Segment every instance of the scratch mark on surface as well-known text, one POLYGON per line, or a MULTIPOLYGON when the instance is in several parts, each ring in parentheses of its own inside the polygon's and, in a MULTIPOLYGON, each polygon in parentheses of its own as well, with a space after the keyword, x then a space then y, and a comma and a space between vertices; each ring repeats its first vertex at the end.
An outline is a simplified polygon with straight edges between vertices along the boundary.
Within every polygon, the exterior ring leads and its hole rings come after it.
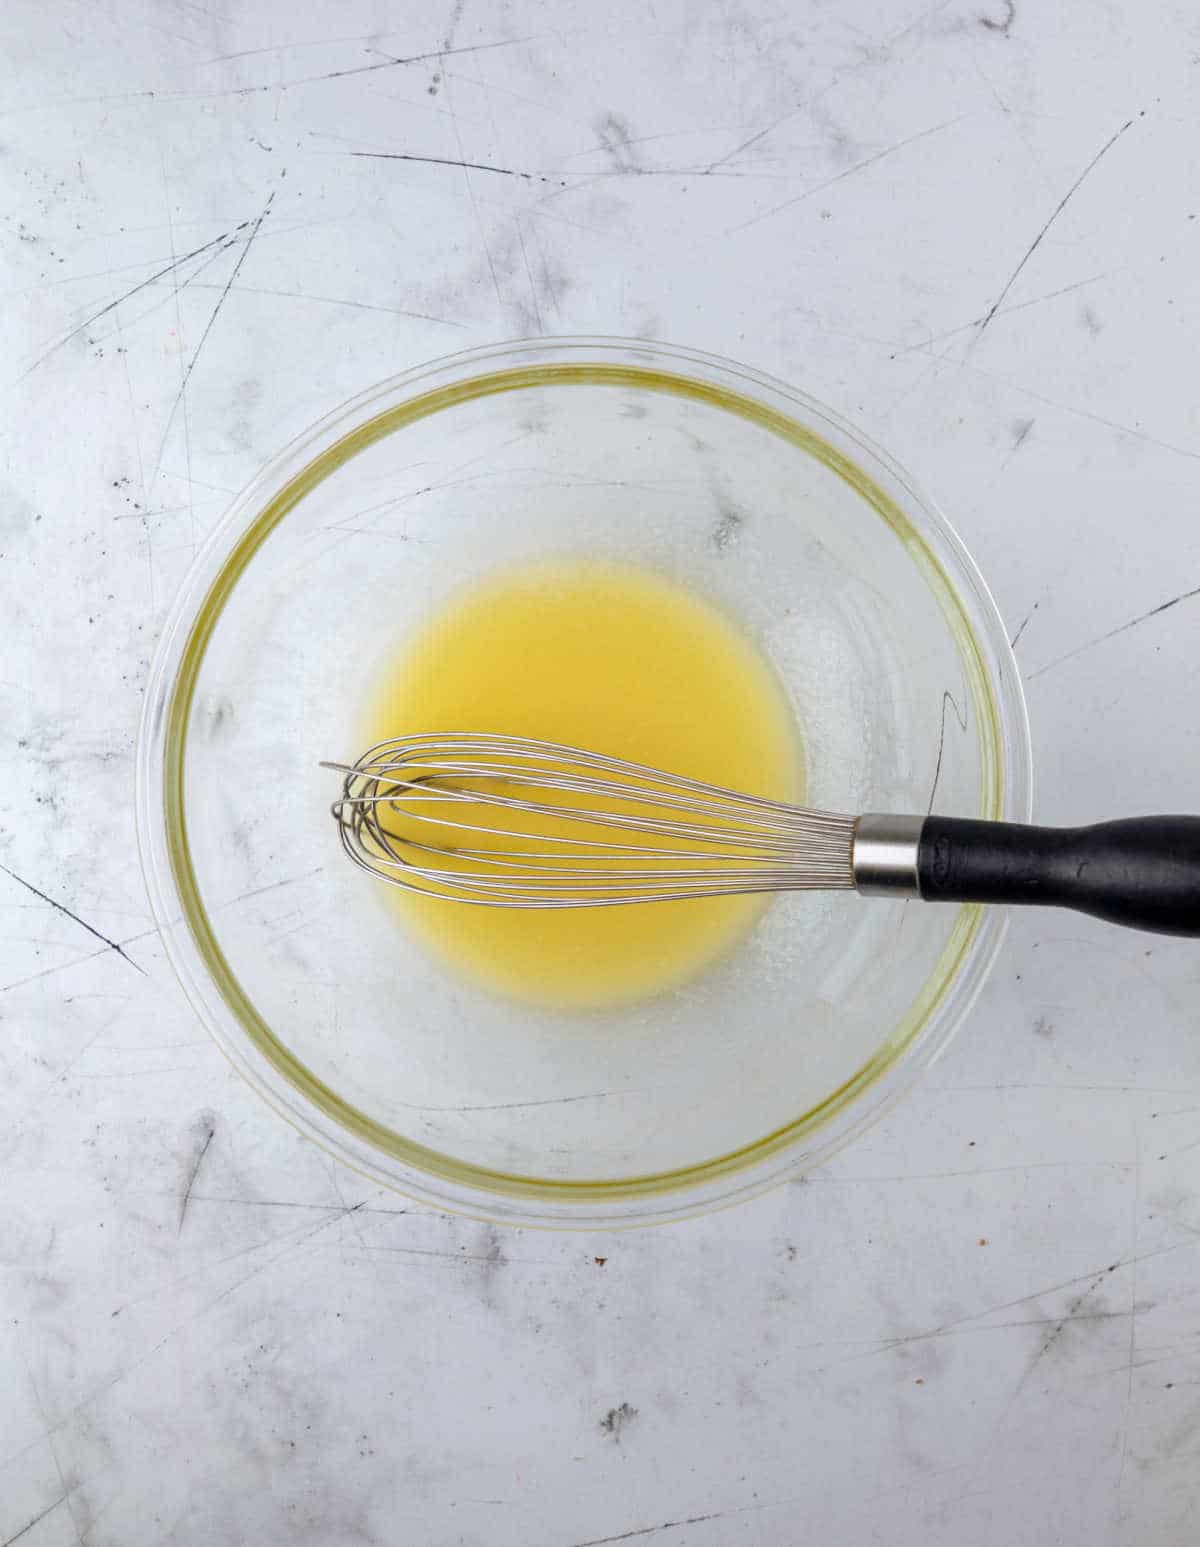
POLYGON ((1131 1204, 1132 1258, 1129 1280, 1129 1323, 1126 1359, 1126 1386, 1123 1405, 1120 1460, 1116 1488, 1117 1507, 1120 1512, 1132 1429, 1133 1387, 1137 1352, 1137 1324, 1138 1254, 1142 1205, 1142 1159, 1141 1126, 1135 1110, 1133 1118, 1137 1150, 1135 1166, 1134 1185, 1131 1204))
MULTIPOLYGON (((937 1327, 901 1336, 870 1340, 871 1345, 819 1369, 823 1370, 841 1364, 862 1362, 916 1344, 935 1341, 948 1337, 977 1336, 1029 1327, 1048 1326, 1052 1331, 1058 1324, 1058 1318, 1041 1317, 984 1323, 982 1319, 1004 1310, 1017 1307, 1088 1279, 1096 1279, 1097 1275, 1093 1273, 1024 1296, 1020 1299, 957 1318, 937 1327), (982 1322, 979 1326, 970 1326, 971 1322, 982 1322)), ((1110 1311, 1090 1312, 1083 1311, 1066 1319, 1080 1321, 1113 1321, 1125 1319, 1130 1313, 1126 1311, 1110 1311)), ((1100 1271, 1099 1280, 1125 1265, 1125 1261, 1119 1261, 1100 1271)), ((1011 1405, 1028 1375, 1028 1370, 1012 1394, 1006 1407, 1011 1405)), ((821 1348, 827 1344, 812 1345, 821 1348)))
POLYGON ((77 923, 93 936, 103 942, 105 946, 114 951, 141 975, 146 975, 143 968, 131 959, 119 943, 111 939, 65 906, 51 897, 1 863, 0 869, 13 880, 54 909, 77 923))
POLYGON ((1025 1162, 993 1167, 974 1167, 922 1173, 892 1172, 839 1176, 810 1172, 805 1174, 805 1184, 809 1186, 846 1186, 892 1184, 903 1184, 918 1181, 971 1178, 1017 1172, 1024 1173, 1046 1169, 1124 1169, 1129 1163, 1119 1160, 1060 1160, 1041 1162, 1025 1162))
MULTIPOLYGON (((367 303, 341 297, 332 297, 310 293, 241 285, 238 293, 293 299, 339 306, 410 318, 462 329, 469 325, 459 321, 420 312, 374 303, 367 303)), ((198 289, 214 289, 218 286, 201 284, 194 287, 198 289)))
MULTIPOLYGON (((338 1179, 338 1168, 336 1163, 330 1156, 327 1160, 327 1166, 331 1188, 339 1203, 344 1210, 348 1207, 338 1179)), ((354 1234, 364 1255, 368 1255, 368 1247, 363 1232, 361 1220, 356 1213, 351 1222, 354 1234)))
POLYGON ((979 374, 990 377, 1036 401, 1061 411, 1087 420, 1150 445, 1185 457, 1191 460, 1200 460, 1200 451, 1165 440, 1137 428, 1089 411, 1074 404, 1061 402, 1037 392, 1023 384, 993 372, 982 371, 979 367, 968 366, 979 374))
MULTIPOLYGON (((344 522, 334 522, 325 529, 332 531, 370 531, 390 512, 398 509, 403 505, 436 489, 440 490, 473 481, 472 477, 457 479, 452 476, 488 457, 499 465, 502 453, 529 439, 534 432, 525 429, 518 434, 488 447, 446 470, 446 476, 398 496, 394 496, 353 514, 344 522), (375 522, 363 521, 367 516, 375 516, 375 522), (358 525, 350 526, 349 521, 354 521, 358 525)), ((408 467, 425 467, 425 461, 420 461, 408 467)), ((482 477, 495 476, 494 472, 478 475, 482 477)))
POLYGON ((1031 681, 1088 650, 1138 626, 1142 623, 1200 595, 1200 585, 1182 593, 1120 625, 1079 645, 1028 674, 1026 680, 1031 681))
POLYGON ((516 46, 525 42, 537 41, 531 36, 445 49, 438 49, 411 56, 399 57, 389 56, 369 64, 349 67, 320 74, 277 82, 269 82, 209 92, 190 93, 184 92, 156 94, 168 100, 179 98, 197 100, 214 97, 241 96, 272 91, 281 91, 298 85, 313 84, 422 63, 455 55, 474 53, 516 46))
MULTIPOLYGON (((1114 1263, 1101 1270, 1078 1296, 1070 1302, 1063 1317, 1054 1323, 1036 1353, 1018 1386, 1017 1392, 1032 1375, 1037 1366, 1060 1339, 1069 1323, 1081 1319, 1091 1319, 1080 1316, 1083 1306, 1104 1280, 1116 1270, 1118 1264, 1114 1263)), ((1108 1313, 1112 1315, 1120 1315, 1125 1313, 1108 1313)))
POLYGON ((474 1253, 427 1248, 420 1248, 379 1244, 369 1245, 364 1244, 363 1249, 367 1256, 386 1253, 390 1256, 411 1256, 448 1261, 463 1264, 478 1264, 493 1272, 497 1267, 530 1268, 555 1268, 564 1271, 571 1271, 569 1264, 550 1259, 538 1258, 513 1258, 508 1256, 498 1247, 487 1253, 474 1253))
POLYGON ((107 1031, 120 1019, 131 999, 122 997, 115 1012, 104 1020, 100 1026, 59 1071, 43 1095, 63 1084, 76 1066, 107 1031))
POLYGON ((1065 1324, 1065 1320, 1086 1322, 1125 1320, 1129 1313, 1125 1311, 1072 1312, 1062 1323, 1053 1317, 1036 1317, 997 1322, 989 1322, 979 1326, 954 1326, 897 1337, 883 1339, 871 1352, 887 1352, 913 1344, 950 1337, 983 1336, 997 1332, 1026 1328, 1045 1327, 1052 1330, 1065 1324))
MULTIPOLYGON (((433 1216, 420 1209, 395 1209, 372 1207, 366 1199, 347 1208, 332 1204, 298 1203, 264 1200, 212 1199, 203 1194, 193 1193, 193 1202, 208 1201, 240 1203, 324 1212, 328 1218, 312 1227, 306 1220, 276 1235, 239 1248, 206 1263, 198 1269, 163 1281, 150 1290, 126 1300, 110 1314, 110 1319, 129 1309, 167 1295, 177 1294, 180 1289, 206 1278, 217 1269, 261 1253, 273 1246, 283 1244, 300 1245, 317 1233, 351 1213, 369 1213, 383 1216, 416 1215, 433 1216)), ((56 1426, 61 1427, 70 1422, 72 1417, 103 1395, 111 1386, 126 1378, 129 1371, 124 1371, 91 1396, 85 1399, 56 1426)), ((168 1334, 168 1340, 187 1325, 185 1321, 168 1334)), ((169 1195, 155 1190, 150 1196, 175 1196, 174 1189, 169 1195)), ((247 1282, 255 1275, 251 1272, 242 1282, 247 1282)), ((196 1315, 202 1315, 208 1307, 203 1307, 196 1315)))
POLYGON ((325 866, 318 866, 309 870, 290 877, 252 889, 237 895, 221 906, 227 907, 300 882, 309 879, 323 872, 325 866))
POLYGON ((378 42, 381 35, 377 33, 367 33, 308 40, 295 40, 226 54, 198 62, 197 69, 245 58, 308 48, 329 48, 340 44, 367 43, 378 42))
MULTIPOLYGON (((231 1206, 259 1208, 277 1208, 314 1211, 329 1214, 343 1214, 348 1206, 343 1203, 329 1204, 304 1201, 238 1197, 198 1193, 192 1190, 191 1203, 207 1203, 224 1207, 231 1206)), ((365 1206, 361 1211, 368 1214, 393 1215, 406 1215, 414 1211, 404 1209, 387 1209, 365 1206)))
POLYGON ((567 186, 566 181, 548 175, 453 158, 431 156, 392 152, 350 151, 339 154, 360 158, 389 160, 456 167, 563 186, 567 186))
POLYGON ((525 238, 520 219, 516 217, 514 222, 530 293, 530 298, 537 330, 539 335, 544 334, 545 330, 537 290, 529 261, 525 238))
POLYGON ((927 810, 927 815, 932 812, 934 800, 936 796, 943 760, 946 725, 946 715, 947 707, 953 707, 956 720, 964 734, 967 729, 967 713, 965 709, 960 709, 950 690, 943 691, 938 746, 935 770, 927 810))
MULTIPOLYGON (((55 1424, 46 1423, 46 1437, 65 1428, 81 1413, 93 1406, 112 1390, 127 1380, 152 1359, 187 1327, 196 1323, 250 1282, 309 1240, 365 1207, 365 1200, 323 1220, 306 1230, 302 1228, 236 1251, 208 1266, 206 1272, 227 1262, 265 1251, 273 1246, 282 1244, 282 1248, 221 1291, 176 1325, 144 1354, 122 1369, 70 1409, 55 1424)), ((175 1288, 202 1275, 190 1274, 162 1288, 175 1288)), ((161 1291, 157 1290, 128 1303, 135 1304, 153 1297, 161 1291)))
POLYGON ((870 53, 874 63, 883 63, 894 50, 896 45, 914 33, 920 34, 938 16, 952 4, 954 0, 938 0, 935 4, 918 15, 898 31, 887 38, 870 53))
MULTIPOLYGON (((504 303, 491 246, 488 240, 487 231, 475 192, 469 166, 466 162, 462 133, 452 94, 447 91, 447 102, 460 160, 463 165, 465 187, 479 235, 489 273, 498 305, 503 308, 504 303)), ((438 58, 446 52, 444 47, 438 58)))
MULTIPOLYGON (((1054 1346, 1070 1323, 1080 1318, 1079 1313, 1088 1299, 1105 1279, 1117 1270, 1120 1262, 1114 1262, 1098 1272, 1075 1299, 1070 1302, 1064 1316, 1056 1321, 1032 1358, 1018 1377, 991 1426, 991 1438, 976 1467, 976 1473, 985 1464, 988 1454, 993 1450, 1004 1430, 1009 1417, 1042 1360, 1054 1346)), ((1132 1305, 1128 1314, 1132 1328, 1134 1313, 1132 1305)))
POLYGON ((561 111, 548 103, 500 84, 497 80, 464 74, 461 68, 442 71, 446 81, 456 81, 468 86, 473 86, 489 96, 501 96, 519 103, 569 126, 573 131, 592 127, 576 115, 561 111))
MULTIPOLYGON (((218 287, 198 283, 200 277, 228 251, 237 244, 238 238, 233 232, 226 241, 196 266, 190 273, 180 281, 177 268, 172 268, 170 275, 173 286, 171 294, 151 301, 149 305, 132 316, 127 323, 122 323, 119 311, 114 318, 113 331, 122 335, 125 328, 133 326, 149 317, 189 288, 205 289, 218 287)), ((113 333, 93 333, 89 332, 88 343, 101 343, 112 337, 113 333)))
MULTIPOLYGON (((999 372, 987 370, 967 360, 954 360, 948 355, 940 355, 933 351, 928 351, 933 357, 998 383, 1033 400, 1070 415, 1081 418, 1163 450, 1182 456, 1190 460, 1200 460, 1200 451, 1158 437, 1132 426, 1085 409, 1076 404, 1052 398, 999 372)), ((924 346, 914 346, 918 351, 924 346)))
MULTIPOLYGON (((1054 1293, 1096 1280, 1101 1280, 1124 1267, 1159 1256, 1169 1255, 1181 1249, 1195 1249, 1198 1243, 1194 1239, 1118 1258, 1101 1270, 1093 1270, 1036 1290, 1012 1300, 987 1307, 981 1311, 952 1319, 927 1332, 913 1335, 916 1339, 933 1338, 969 1323, 1006 1310, 1011 1310, 1054 1293)), ((1129 1314, 1122 1312, 1115 1315, 1129 1314)))
MULTIPOLYGON (((968 371, 987 380, 995 382, 1013 392, 1066 414, 1083 419, 1162 450, 1193 460, 1200 460, 1200 450, 1170 441, 1128 424, 1085 409, 1077 404, 1051 397, 1006 374, 984 368, 970 360, 936 352, 922 343, 905 344, 864 333, 836 329, 826 326, 825 331, 836 337, 847 337, 859 343, 887 348, 890 360, 905 352, 924 352, 932 359, 951 365, 958 371, 968 371)), ((1004 313, 1020 310, 1020 306, 1004 308, 1004 313)), ((967 331, 967 327, 951 330, 957 332, 967 331)))
POLYGON ((65 1503, 77 1544, 82 1547, 83 1535, 70 1500, 73 1490, 67 1483, 58 1451, 53 1436, 61 1425, 51 1423, 38 1384, 34 1377, 29 1357, 22 1348, 19 1355, 24 1366, 29 1389, 41 1423, 44 1438, 47 1443, 54 1468, 62 1491, 58 1503, 65 1503))
POLYGON ((727 230, 724 235, 729 235, 742 231, 787 209, 848 178, 911 145, 943 131, 962 121, 966 115, 959 115, 954 118, 930 127, 888 146, 830 178, 823 181, 795 196, 727 230))
POLYGON ((68 1499, 70 1492, 64 1492, 61 1496, 14 1534, 7 1539, 0 1547, 11 1547, 48 1516, 68 1499))
POLYGON ((796 1497, 792 1497, 732 1506, 728 1508, 701 1515, 665 1521, 653 1526, 633 1529, 625 1532, 598 1538, 593 1538, 571 1544, 571 1547, 604 1547, 608 1544, 622 1542, 647 1536, 663 1531, 674 1530, 691 1525, 744 1515, 782 1509, 793 1509, 806 1501, 796 1497))
MULTIPOLYGON (((1108 271, 1104 271, 1035 297, 1003 308, 997 312, 996 316, 1008 316, 1098 282, 1108 277, 1108 271)), ((890 358, 896 358, 908 352, 925 350, 934 344, 944 342, 980 326, 986 314, 982 314, 965 323, 928 337, 916 343, 903 346, 890 358)))
POLYGON ((1035 602, 1017 629, 1010 642, 1010 649, 1015 649, 1034 614, 1038 609, 1040 602, 1035 602))
POLYGON ((821 92, 799 104, 741 142, 723 155, 708 164, 704 171, 711 174, 772 134, 786 123, 807 109, 816 106, 833 88, 835 82, 830 82, 821 92))
MULTIPOLYGON (((197 545, 197 532, 194 495, 190 479, 192 463, 188 406, 185 398, 183 402, 183 438, 184 460, 188 482, 186 491, 189 521, 189 531, 193 554, 197 545)), ((167 173, 165 153, 160 143, 159 159, 170 249, 173 257, 175 252, 175 227, 167 173)), ((144 533, 149 575, 149 593, 152 610, 156 607, 155 596, 156 591, 153 542, 149 518, 142 521, 144 533)), ((175 322, 175 335, 181 346, 185 336, 183 325, 178 274, 176 269, 171 273, 175 322)), ((149 487, 153 490, 161 464, 163 448, 160 444, 159 456, 149 487)), ((179 358, 181 381, 187 380, 182 353, 179 358)), ((142 495, 145 502, 149 503, 149 490, 142 495)))
MULTIPOLYGON (((170 469, 162 469, 166 476, 183 480, 196 487, 206 489, 213 492, 231 496, 237 494, 237 490, 230 487, 217 485, 192 477, 188 477, 184 474, 176 472, 170 469)), ((203 285, 198 288, 207 288, 203 285)))
MULTIPOLYGON (((560 302, 566 291, 566 282, 563 278, 555 279, 553 269, 547 257, 541 230, 535 222, 529 226, 529 233, 536 247, 540 263, 540 270, 545 291, 545 299, 557 315, 561 316, 560 302)), ((518 221, 523 217, 517 216, 518 221)))
MULTIPOLYGON (((221 292, 183 375, 165 426, 154 473, 151 480, 152 488, 161 469, 162 459, 180 403, 184 401, 187 385, 213 328, 274 200, 277 190, 272 190, 263 209, 250 226, 241 251, 221 292)), ((190 478, 190 461, 188 470, 190 478)))
POLYGON ((313 1238, 366 1207, 365 1199, 306 1229, 302 1227, 233 1252, 210 1264, 202 1272, 185 1275, 129 1302, 131 1306, 153 1298, 159 1294, 190 1283, 216 1267, 263 1252, 276 1245, 283 1247, 221 1291, 176 1325, 143 1355, 111 1378, 65 1413, 55 1424, 47 1426, 47 1435, 66 1427, 77 1415, 93 1405, 152 1359, 187 1327, 197 1322, 247 1284, 313 1238))
POLYGON ((495 1258, 485 1255, 426 1248, 378 1245, 369 1247, 363 1242, 363 1252, 384 1251, 397 1255, 414 1256, 465 1263, 479 1263, 495 1266, 495 1258))
MULTIPOLYGON (((944 1086, 929 1085, 926 1089, 944 1095, 954 1095, 1015 1089, 1027 1090, 1040 1089, 1056 1091, 1109 1092, 1120 1093, 1133 1092, 1140 1095, 1200 1095, 1200 1091, 1172 1086, 1167 1088, 1141 1085, 1061 1082, 1057 1081, 1027 1082, 990 1081, 984 1084, 944 1086)), ((1085 945, 1098 949, 1108 949, 1097 942, 1078 940, 1064 940, 1060 943, 1085 945)))
POLYGON ((191 1198, 192 1190, 206 1155, 215 1137, 216 1127, 216 1120, 210 1115, 202 1121, 202 1137, 193 1160, 180 1204, 177 1233, 181 1233, 191 1198))
POLYGON ((980 324, 976 340, 982 335, 994 317, 1019 276, 1067 205, 1089 175, 1119 140, 1137 120, 1130 117, 1099 150, 1067 190, 1014 269, 980 324))
MULTIPOLYGON (((100 1082, 109 1080, 126 1082, 143 1078, 157 1078, 182 1073, 195 1072, 195 1063, 191 1065, 173 1065, 137 1070, 124 1069, 115 1072, 78 1075, 79 1079, 94 1082, 100 1082)), ((204 1046, 203 1042, 177 1045, 182 1047, 195 1046, 204 1046)))
POLYGON ((70 960, 6 983, 0 988, 0 992, 8 992, 39 980, 73 968, 104 955, 109 947, 106 946, 100 950, 88 953, 87 955, 70 960))
POLYGON ((98 310, 63 336, 36 358, 17 379, 15 385, 24 380, 50 357, 124 302, 199 255, 228 242, 251 223, 246 221, 186 254, 171 261, 159 270, 98 310))
POLYGON ((411 1109, 423 1112, 451 1112, 460 1113, 482 1111, 511 1110, 573 1103, 582 1101, 600 1099, 636 1093, 627 1091, 609 1090, 575 1095, 483 1105, 461 1105, 432 1107, 425 1105, 415 1106, 411 1109))
POLYGON ((656 1525, 598 1538, 593 1538, 571 1544, 571 1547, 606 1547, 610 1544, 628 1541, 660 1532, 715 1520, 721 1518, 723 1512, 715 1512, 702 1515, 666 1521, 656 1525))

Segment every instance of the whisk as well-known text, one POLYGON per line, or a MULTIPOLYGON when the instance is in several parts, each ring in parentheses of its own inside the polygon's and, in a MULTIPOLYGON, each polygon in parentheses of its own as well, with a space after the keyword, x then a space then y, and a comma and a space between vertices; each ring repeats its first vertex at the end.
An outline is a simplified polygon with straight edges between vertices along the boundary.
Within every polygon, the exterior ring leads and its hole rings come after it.
POLYGON ((466 904, 525 909, 604 907, 785 891, 854 890, 865 896, 1070 907, 1122 925, 1168 934, 1200 936, 1200 816, 1148 816, 1083 827, 1055 828, 933 816, 829 813, 767 799, 592 751, 517 736, 452 733, 405 736, 375 744, 353 764, 324 763, 343 775, 341 795, 331 804, 344 850, 356 864, 391 885, 466 904))

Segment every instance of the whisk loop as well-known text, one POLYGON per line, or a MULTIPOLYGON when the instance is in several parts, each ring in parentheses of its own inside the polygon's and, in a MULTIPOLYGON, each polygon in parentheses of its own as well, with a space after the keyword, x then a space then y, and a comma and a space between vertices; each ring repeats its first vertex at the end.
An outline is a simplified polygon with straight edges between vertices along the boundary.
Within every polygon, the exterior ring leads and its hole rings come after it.
POLYGON ((461 902, 513 908, 571 908, 716 897, 773 891, 854 888, 851 854, 856 819, 745 794, 630 761, 551 742, 504 735, 456 733, 406 736, 377 743, 353 764, 325 763, 344 775, 341 796, 331 805, 345 852, 359 867, 396 886, 461 902))

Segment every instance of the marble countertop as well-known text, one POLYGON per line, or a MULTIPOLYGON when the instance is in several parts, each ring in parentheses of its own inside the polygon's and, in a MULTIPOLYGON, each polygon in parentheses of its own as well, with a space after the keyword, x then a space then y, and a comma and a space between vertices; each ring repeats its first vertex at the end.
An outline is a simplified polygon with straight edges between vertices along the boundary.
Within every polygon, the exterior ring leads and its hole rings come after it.
POLYGON ((1200 957, 1194 944, 1114 933, 1070 915, 1021 916, 969 1026, 915 1095, 832 1165, 751 1205, 661 1231, 559 1236, 500 1230, 407 1205, 333 1166, 245 1089, 189 1012, 152 929, 132 838, 132 755, 147 663, 173 589, 228 500, 270 453, 347 396, 414 363, 477 343, 542 332, 648 335, 729 354, 810 389, 896 452, 949 513, 995 588, 1026 680, 1044 820, 1200 807, 1200 416, 1194 384, 1200 347, 1200 21, 1180 0, 1037 7, 1027 0, 554 0, 442 0, 426 9, 387 1, 7 0, 0 26, 0 325, 4 341, 0 549, 0 1544, 39 1547, 284 1543, 507 1547, 782 1544, 1171 1547, 1194 1540, 1200 1478, 1200 957))

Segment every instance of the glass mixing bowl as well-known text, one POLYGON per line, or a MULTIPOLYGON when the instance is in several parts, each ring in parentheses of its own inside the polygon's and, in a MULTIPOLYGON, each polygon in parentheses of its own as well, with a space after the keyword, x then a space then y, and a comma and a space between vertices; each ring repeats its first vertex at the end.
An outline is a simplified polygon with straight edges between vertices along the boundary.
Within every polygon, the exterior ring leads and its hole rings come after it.
POLYGON ((1001 912, 804 893, 774 899, 743 946, 693 982, 629 1009, 556 1013, 495 998, 446 973, 402 930, 376 884, 344 860, 328 807, 338 782, 318 760, 352 757, 373 668, 458 588, 503 565, 553 554, 634 561, 695 589, 736 619, 771 661, 791 698, 806 751, 810 804, 848 811, 939 812, 1016 821, 1030 816, 1029 729, 1016 668, 994 604, 959 539, 898 466, 828 409, 772 379, 709 355, 638 342, 575 338, 480 349, 410 371, 343 406, 273 461, 235 502, 202 552, 172 609, 152 672, 138 757, 138 835, 153 909, 172 962, 195 1009, 233 1063, 281 1114, 347 1164, 424 1202, 502 1220, 555 1225, 640 1222, 689 1214, 753 1194, 818 1162, 880 1115, 942 1051, 976 995, 1001 942, 1001 912))

